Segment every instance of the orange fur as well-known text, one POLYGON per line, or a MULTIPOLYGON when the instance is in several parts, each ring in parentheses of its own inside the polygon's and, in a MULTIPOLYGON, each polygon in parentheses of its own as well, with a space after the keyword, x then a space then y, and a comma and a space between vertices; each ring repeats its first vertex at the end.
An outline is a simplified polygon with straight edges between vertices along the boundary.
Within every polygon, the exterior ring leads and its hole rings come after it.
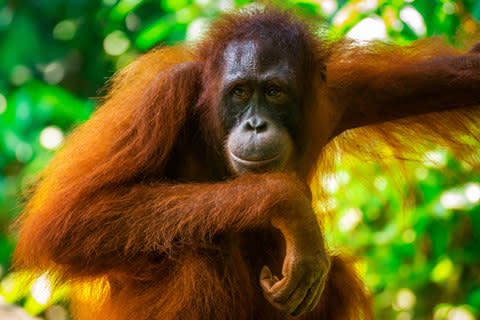
MULTIPOLYGON (((214 24, 208 36, 196 45, 159 49, 145 55, 114 77, 104 104, 87 123, 75 130, 65 147, 42 173, 20 220, 21 232, 15 255, 16 267, 41 272, 50 271, 61 282, 70 282, 79 294, 72 308, 77 319, 285 319, 263 298, 258 282, 260 267, 267 262, 280 269, 283 255, 283 243, 268 222, 276 214, 290 215, 298 200, 310 196, 306 186, 327 170, 333 160, 344 152, 380 157, 387 146, 397 158, 417 155, 419 143, 441 143, 452 147, 462 157, 470 157, 471 148, 460 133, 470 135, 477 132, 478 109, 472 108, 436 113, 440 110, 474 106, 480 103, 479 69, 472 54, 463 65, 464 57, 448 49, 437 52, 439 46, 430 42, 404 49, 380 44, 361 47, 347 41, 323 41, 315 36, 312 28, 287 12, 268 7, 264 10, 228 14, 214 24), (233 40, 251 38, 259 34, 285 39, 291 59, 302 62, 298 75, 300 90, 305 95, 304 104, 309 105, 294 173, 271 173, 231 177, 222 152, 222 133, 217 120, 218 86, 225 47, 233 40), (438 55, 452 57, 445 60, 431 60, 438 55), (326 64, 326 84, 323 69, 326 64)), ((332 265, 323 296, 317 308, 301 319, 373 319, 370 299, 349 258, 331 253, 332 265)))

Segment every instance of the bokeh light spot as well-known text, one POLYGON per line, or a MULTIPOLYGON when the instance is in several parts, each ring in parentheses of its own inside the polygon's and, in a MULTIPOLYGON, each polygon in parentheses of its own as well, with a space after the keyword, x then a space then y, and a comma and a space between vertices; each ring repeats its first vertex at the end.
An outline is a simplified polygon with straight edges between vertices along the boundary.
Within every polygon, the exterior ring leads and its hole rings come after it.
POLYGON ((442 7, 442 9, 446 14, 450 15, 455 13, 456 11, 456 5, 454 3, 450 2, 445 2, 442 7))
POLYGON ((45 81, 50 84, 57 84, 62 81, 65 75, 65 68, 63 64, 59 62, 53 62, 49 64, 48 64, 43 71, 43 76, 45 81))
POLYGON ((409 310, 413 308, 415 306, 416 302, 416 297, 414 293, 409 289, 407 288, 403 288, 398 291, 392 304, 393 309, 398 311, 401 310, 409 310))
POLYGON ((385 177, 381 176, 379 176, 375 178, 374 183, 375 188, 380 191, 384 191, 386 188, 388 184, 388 183, 385 177))
POLYGON ((319 201, 317 201, 315 206, 317 211, 319 212, 330 211, 336 209, 338 205, 338 200, 332 197, 330 197, 325 200, 319 201))
POLYGON ((200 18, 196 19, 191 23, 189 25, 186 32, 186 40, 189 41, 196 40, 202 36, 202 35, 206 30, 209 23, 208 19, 203 18, 200 18))
POLYGON ((54 126, 50 126, 43 129, 40 135, 40 141, 41 145, 47 149, 55 149, 59 147, 63 141, 63 132, 59 128, 54 126))
POLYGON ((7 106, 7 102, 6 97, 2 94, 0 94, 0 114, 4 113, 6 110, 7 106))
POLYGON ((60 22, 54 27, 53 32, 53 37, 58 40, 66 41, 71 40, 73 39, 77 31, 77 25, 74 21, 70 20, 65 20, 60 22))
POLYGON ((449 209, 457 209, 464 208, 466 205, 465 197, 461 194, 454 192, 444 192, 441 197, 440 201, 443 207, 449 209))
POLYGON ((117 56, 123 54, 130 46, 130 41, 126 34, 123 31, 117 30, 106 36, 103 43, 104 49, 106 53, 113 56, 117 56))
POLYGON ((195 15, 194 12, 191 7, 189 7, 177 11, 175 14, 175 18, 178 23, 186 23, 184 24, 191 22, 194 18, 195 15))
POLYGON ((349 12, 345 7, 343 8, 337 12, 333 19, 332 24, 335 26, 339 27, 346 23, 349 17, 349 12))
POLYGON ((378 1, 376 0, 361 0, 363 1, 359 1, 356 6, 356 10, 359 12, 365 12, 373 10, 377 8, 378 6, 378 1))
POLYGON ((25 163, 32 159, 33 151, 31 147, 28 143, 22 142, 18 144, 17 145, 15 149, 15 154, 18 161, 25 163))
POLYGON ((336 174, 338 182, 343 185, 347 184, 350 180, 350 175, 347 171, 343 170, 339 170, 336 174))
POLYGON ((49 280, 45 274, 36 279, 31 288, 32 297, 34 298, 36 302, 43 305, 43 304, 47 304, 50 299, 52 295, 52 288, 50 280, 49 280))
POLYGON ((415 169, 415 176, 417 179, 417 180, 421 181, 425 180, 428 176, 429 171, 428 170, 426 167, 420 166, 415 169))
POLYGON ((463 307, 454 307, 456 308, 452 308, 448 313, 447 319, 450 320, 475 320, 475 318, 471 312, 465 308, 463 307))
POLYGON ((452 262, 449 258, 444 258, 434 267, 431 273, 431 277, 432 281, 437 282, 442 282, 449 278, 452 274, 454 270, 454 266, 452 262))
POLYGON ((325 174, 323 178, 322 179, 322 185, 325 190, 326 191, 331 194, 335 193, 338 190, 339 184, 335 174, 325 174))
POLYGON ((415 231, 412 229, 408 229, 404 231, 402 235, 402 239, 404 243, 411 243, 415 241, 417 235, 415 231))
POLYGON ((445 167, 446 163, 447 163, 446 154, 447 153, 442 150, 437 150, 439 151, 434 151, 426 152, 423 158, 423 161, 424 165, 428 167, 441 168, 445 167))
POLYGON ((320 5, 323 12, 328 15, 331 15, 337 10, 338 6, 337 2, 333 0, 325 0, 320 2, 320 5))
POLYGON ((194 0, 194 3, 201 6, 208 6, 206 5, 210 4, 211 0, 194 0))
POLYGON ((424 36, 426 33, 426 26, 422 16, 415 8, 409 5, 409 6, 404 7, 400 12, 400 16, 401 20, 405 22, 415 33, 418 36, 424 36))
POLYGON ((363 216, 362 211, 358 208, 353 208, 346 210, 344 214, 340 219, 338 222, 338 226, 340 230, 340 231, 344 232, 352 230, 362 221, 363 216))
POLYGON ((227 11, 231 10, 235 8, 235 4, 233 0, 217 0, 216 4, 218 9, 221 11, 227 11))
POLYGON ((134 31, 138 30, 141 24, 141 20, 134 12, 130 12, 127 16, 125 20, 126 26, 129 31, 134 31))
POLYGON ((18 86, 23 84, 28 81, 31 77, 31 73, 30 69, 25 66, 21 65, 17 65, 12 71, 10 78, 11 83, 14 85, 18 86))
POLYGON ((470 183, 465 189, 465 195, 468 201, 472 203, 478 203, 480 200, 480 184, 476 183, 470 183))
POLYGON ((379 17, 375 16, 373 17, 369 17, 362 20, 357 24, 347 33, 347 37, 358 40, 364 41, 368 41, 378 39, 386 39, 387 37, 386 27, 384 21, 379 17))

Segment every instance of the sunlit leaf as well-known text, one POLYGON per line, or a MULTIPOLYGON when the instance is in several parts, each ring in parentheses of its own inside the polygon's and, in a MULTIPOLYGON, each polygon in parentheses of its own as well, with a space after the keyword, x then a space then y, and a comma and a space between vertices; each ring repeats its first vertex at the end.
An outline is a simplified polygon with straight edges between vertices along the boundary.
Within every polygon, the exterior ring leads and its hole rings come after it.
POLYGON ((0 293, 7 302, 12 303, 17 302, 21 299, 25 297, 29 294, 29 290, 31 283, 30 275, 26 273, 10 273, 0 281, 0 293))
POLYGON ((110 14, 110 18, 117 20, 123 19, 127 14, 134 10, 137 6, 141 5, 144 1, 145 0, 120 0, 117 5, 113 8, 110 14))
POLYGON ((174 12, 180 10, 184 8, 191 3, 191 0, 162 0, 161 3, 162 8, 166 11, 169 11, 174 12))
POLYGON ((447 258, 445 258, 436 264, 432 271, 431 275, 431 279, 435 282, 442 282, 446 280, 451 276, 454 271, 454 266, 451 260, 447 258))

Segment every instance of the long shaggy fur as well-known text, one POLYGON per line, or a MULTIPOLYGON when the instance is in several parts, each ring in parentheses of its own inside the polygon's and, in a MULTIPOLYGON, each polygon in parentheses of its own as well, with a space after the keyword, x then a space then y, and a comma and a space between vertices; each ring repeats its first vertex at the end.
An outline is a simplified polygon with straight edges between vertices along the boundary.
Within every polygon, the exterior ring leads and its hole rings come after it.
MULTIPOLYGON (((153 50, 140 58, 113 78, 105 101, 88 122, 75 130, 64 147, 41 174, 19 223, 21 230, 15 257, 16 267, 40 273, 48 271, 61 282, 69 282, 77 294, 72 310, 78 319, 126 320, 137 319, 288 319, 274 310, 262 296, 258 281, 261 265, 268 264, 280 269, 283 256, 283 242, 268 223, 272 215, 287 210, 306 194, 304 183, 315 184, 319 177, 332 167, 332 161, 345 153, 382 159, 386 154, 399 158, 417 158, 419 146, 432 143, 450 147, 459 156, 477 165, 479 156, 472 152, 472 137, 478 137, 478 125, 480 94, 478 78, 466 71, 463 79, 452 79, 454 91, 435 81, 437 67, 421 64, 432 57, 459 54, 432 42, 419 43, 405 49, 376 43, 365 47, 346 41, 327 41, 318 38, 311 27, 288 12, 268 8, 228 14, 213 24, 207 36, 198 44, 153 50), (294 63, 300 61, 298 72, 300 91, 305 93, 304 103, 308 106, 295 174, 275 173, 231 177, 221 149, 222 135, 216 113, 223 54, 230 41, 266 37, 279 42, 294 63), (412 107, 410 115, 389 111, 386 119, 377 108, 359 120, 345 119, 345 113, 360 114, 369 106, 388 107, 388 96, 412 107), (333 123, 348 124, 337 132, 326 131, 333 123), (413 79, 412 88, 405 87, 405 80, 413 79)), ((351 257, 331 253, 332 265, 322 300, 313 312, 303 315, 301 319, 373 319, 370 298, 356 272, 351 257)))

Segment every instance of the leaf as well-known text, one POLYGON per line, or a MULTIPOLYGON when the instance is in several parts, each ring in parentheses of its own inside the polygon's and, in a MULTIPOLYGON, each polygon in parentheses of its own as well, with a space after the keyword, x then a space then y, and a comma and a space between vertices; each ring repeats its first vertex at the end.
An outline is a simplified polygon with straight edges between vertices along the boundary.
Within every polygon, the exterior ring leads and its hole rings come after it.
POLYGON ((34 60, 38 56, 38 52, 41 52, 40 40, 41 38, 38 28, 34 23, 35 19, 25 10, 17 10, 5 36, 0 39, 0 72, 9 76, 14 67, 27 64, 34 60))
POLYGON ((72 123, 77 122, 82 122, 88 119, 93 109, 93 103, 87 103, 79 99, 63 88, 53 85, 48 85, 38 81, 33 81, 28 85, 28 89, 32 96, 36 106, 36 116, 41 118, 46 116, 49 121, 54 123, 59 126, 66 128, 71 126, 72 123))
POLYGON ((468 304, 479 309, 480 309, 480 287, 477 287, 477 288, 471 291, 468 296, 467 299, 468 304))
POLYGON ((191 2, 190 0, 162 0, 161 5, 162 9, 169 12, 175 12, 180 10, 188 6, 191 2))
POLYGON ((472 11, 472 15, 475 19, 480 21, 480 1, 476 1, 475 5, 474 6, 472 11))
POLYGON ((136 40, 136 45, 139 49, 144 50, 149 49, 160 41, 167 37, 170 31, 175 25, 175 21, 174 16, 168 15, 159 19, 149 26, 142 31, 139 35, 136 40))
POLYGON ((449 258, 443 258, 441 261, 436 264, 431 273, 431 280, 435 282, 440 283, 446 281, 453 274, 454 270, 454 266, 452 262, 449 258))
POLYGON ((114 7, 110 13, 110 18, 113 20, 121 20, 127 16, 127 14, 131 12, 140 5, 143 4, 144 0, 120 0, 118 4, 114 7))

